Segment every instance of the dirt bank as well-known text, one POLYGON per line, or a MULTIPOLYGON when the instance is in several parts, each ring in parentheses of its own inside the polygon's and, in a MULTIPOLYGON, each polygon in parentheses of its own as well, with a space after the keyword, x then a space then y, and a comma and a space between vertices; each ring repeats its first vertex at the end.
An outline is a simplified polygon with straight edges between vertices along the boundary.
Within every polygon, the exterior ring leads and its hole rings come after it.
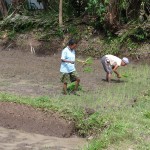
POLYGON ((2 102, 0 102, 0 126, 2 126, 6 128, 23 130, 24 131, 32 133, 36 133, 46 135, 60 137, 69 137, 73 135, 74 133, 74 123, 66 120, 60 117, 58 114, 50 112, 45 112, 38 110, 40 109, 35 109, 29 106, 12 103, 2 102))

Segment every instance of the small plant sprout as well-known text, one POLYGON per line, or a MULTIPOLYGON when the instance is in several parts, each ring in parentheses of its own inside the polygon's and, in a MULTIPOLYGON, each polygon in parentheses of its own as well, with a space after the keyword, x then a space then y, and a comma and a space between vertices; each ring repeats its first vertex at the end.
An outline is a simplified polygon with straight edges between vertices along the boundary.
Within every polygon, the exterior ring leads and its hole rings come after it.
POLYGON ((84 65, 89 65, 93 64, 93 59, 94 58, 90 57, 88 58, 84 61, 79 59, 77 59, 77 62, 82 63, 84 65))
POLYGON ((121 76, 125 78, 128 78, 130 76, 127 74, 122 74, 121 76))
POLYGON ((85 69, 82 71, 89 73, 93 71, 94 70, 90 67, 88 66, 83 68, 85 69))
MULTIPOLYGON (((72 82, 68 84, 67 91, 70 92, 74 90, 75 86, 75 82, 72 82)), ((83 89, 82 88, 80 84, 78 88, 79 91, 83 89)))
POLYGON ((93 63, 93 58, 92 57, 88 57, 85 61, 77 59, 77 62, 82 63, 83 71, 85 72, 89 72, 87 73, 92 72, 92 70, 93 70, 91 66, 93 63))

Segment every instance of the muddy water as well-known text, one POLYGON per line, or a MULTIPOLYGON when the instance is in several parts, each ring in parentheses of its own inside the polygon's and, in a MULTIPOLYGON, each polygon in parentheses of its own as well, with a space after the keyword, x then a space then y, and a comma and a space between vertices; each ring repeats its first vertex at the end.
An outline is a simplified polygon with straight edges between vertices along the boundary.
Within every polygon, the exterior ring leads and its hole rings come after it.
POLYGON ((47 136, 45 136, 37 134, 32 134, 17 130, 8 129, 1 127, 0 128, 0 150, 76 150, 80 149, 86 144, 87 144, 85 139, 79 138, 73 137, 75 138, 59 138, 47 136))

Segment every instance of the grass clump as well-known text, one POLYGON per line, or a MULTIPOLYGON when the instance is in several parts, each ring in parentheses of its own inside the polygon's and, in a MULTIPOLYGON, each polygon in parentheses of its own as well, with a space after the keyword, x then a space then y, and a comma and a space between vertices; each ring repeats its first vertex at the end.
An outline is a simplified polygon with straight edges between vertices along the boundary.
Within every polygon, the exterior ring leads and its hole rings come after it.
POLYGON ((150 111, 149 111, 145 113, 144 116, 148 119, 150 119, 150 111))
POLYGON ((82 137, 86 137, 88 135, 96 135, 97 131, 98 131, 102 132, 104 129, 105 128, 108 126, 106 125, 108 122, 107 118, 106 118, 103 116, 102 116, 97 112, 87 117, 85 117, 86 115, 83 116, 86 118, 82 118, 82 119, 78 121, 77 128, 78 132, 79 130, 79 135, 84 136, 82 137))
MULTIPOLYGON (((74 90, 75 88, 75 82, 70 82, 72 83, 69 83, 67 87, 67 91, 70 92, 74 90)), ((83 91, 81 90, 83 89, 81 85, 79 85, 78 88, 79 91, 83 91)))
POLYGON ((89 73, 93 71, 94 70, 90 67, 86 66, 87 67, 84 67, 83 71, 87 73, 89 73))

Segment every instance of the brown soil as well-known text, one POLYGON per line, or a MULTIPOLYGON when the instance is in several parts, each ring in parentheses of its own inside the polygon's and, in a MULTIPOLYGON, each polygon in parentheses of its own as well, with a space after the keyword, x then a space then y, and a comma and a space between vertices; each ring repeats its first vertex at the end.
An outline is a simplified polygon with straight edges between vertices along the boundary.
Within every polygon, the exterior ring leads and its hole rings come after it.
POLYGON ((23 130, 23 131, 35 133, 52 136, 61 137, 70 137, 74 132, 74 124, 71 122, 67 121, 59 116, 58 114, 55 114, 51 112, 44 112, 37 109, 31 108, 33 107, 17 104, 14 103, 0 102, 0 126, 2 126, 6 128, 23 130))
POLYGON ((22 131, 12 129, 8 129, 1 127, 0 128, 0 150, 78 150, 84 147, 87 143, 86 139, 74 137, 70 138, 61 138, 49 136, 41 135, 42 134, 29 133, 22 131))
MULTIPOLYGON (((57 95, 64 96, 61 94, 62 88, 62 84, 60 81, 60 75, 59 71, 60 67, 60 52, 54 55, 48 56, 41 56, 33 55, 30 51, 26 52, 18 50, 10 49, 0 50, 0 92, 5 92, 19 95, 35 97, 36 96, 50 96, 52 97, 57 95)), ((74 134, 74 124, 61 118, 58 114, 48 113, 26 106, 13 103, 0 102, 0 108, 0 126, 1 126, 13 129, 19 129, 31 132, 60 137, 68 137, 74 134)), ((105 78, 105 73, 102 68, 100 64, 99 59, 95 59, 92 65, 93 71, 89 73, 83 72, 82 64, 78 63, 76 64, 78 73, 79 73, 81 80, 81 84, 85 92, 86 92, 108 85, 103 79, 105 78)), ((119 80, 114 80, 112 81, 116 82, 119 80)), ((78 56, 78 58, 83 59, 78 56)))
MULTIPOLYGON (((28 96, 40 96, 45 95, 54 96, 60 94, 61 94, 62 87, 62 83, 60 81, 60 71, 59 73, 60 65, 60 52, 57 54, 50 56, 38 56, 34 55, 29 52, 25 52, 17 50, 11 49, 7 51, 0 51, 0 91, 9 92, 16 94, 28 96)), ((101 84, 105 84, 102 80, 102 78, 105 78, 105 74, 101 67, 99 60, 100 59, 95 59, 92 67, 93 71, 90 73, 83 72, 82 64, 78 63, 76 64, 77 70, 80 76, 81 80, 81 84, 84 88, 84 90, 94 90, 100 86, 101 84)))
MULTIPOLYGON (((18 50, 10 49, 8 50, 0 50, 0 92, 5 92, 20 95, 33 97, 46 95, 51 96, 57 96, 55 95, 63 96, 61 93, 62 88, 62 84, 60 81, 60 75, 59 71, 60 65, 60 53, 50 56, 37 56, 30 53, 32 52, 26 52, 18 50)), ((49 113, 43 112, 39 110, 35 109, 31 107, 12 103, 1 102, 0 105, 1 109, 0 110, 0 126, 12 129, 19 129, 24 131, 59 137, 71 137, 74 133, 74 123, 68 121, 62 118, 61 118, 59 114, 49 113)), ((83 72, 82 64, 77 64, 77 69, 81 79, 81 83, 85 91, 97 88, 101 83, 106 84, 101 80, 100 73, 100 67, 99 60, 94 60, 94 64, 93 69, 94 75, 93 77, 93 73, 87 73, 83 72)))
MULTIPOLYGON (((67 140, 63 141, 59 139, 52 139, 48 140, 48 137, 42 137, 37 135, 35 140, 35 135, 28 135, 30 134, 23 135, 19 130, 19 133, 14 131, 13 133, 7 129, 16 129, 24 131, 31 133, 36 133, 50 136, 61 137, 72 137, 75 133, 75 127, 73 122, 66 120, 56 113, 52 112, 44 112, 39 109, 33 108, 29 106, 17 104, 16 103, 0 102, 0 126, 5 128, 0 128, 2 132, 0 135, 0 149, 30 149, 31 146, 34 149, 50 144, 50 149, 58 149, 58 145, 59 143, 61 148, 63 145, 67 147, 64 143, 70 144, 68 150, 74 148, 81 142, 81 145, 83 145, 83 141, 79 139, 77 142, 75 138, 71 143, 67 140), (13 148, 12 145, 9 145, 11 148, 7 147, 8 142, 15 143, 13 148), (25 138, 29 140, 25 143, 23 142, 25 138), (20 141, 18 141, 18 136, 19 134, 20 141), (15 133, 15 139, 13 138, 15 133), (40 141, 44 141, 43 143, 40 141), (44 142, 47 141, 47 143, 44 142)), ((27 51, 11 49, 11 48, 4 49, 0 47, 0 92, 4 92, 11 93, 17 95, 28 96, 32 97, 43 96, 48 96, 52 97, 59 96, 64 96, 61 94, 62 88, 62 84, 60 81, 60 75, 59 71, 60 67, 60 51, 56 54, 52 53, 52 55, 41 55, 43 56, 32 54, 30 49, 27 51)), ((92 72, 87 73, 83 71, 82 64, 78 63, 76 64, 77 70, 80 76, 82 86, 85 92, 86 92, 98 89, 104 86, 108 87, 108 83, 104 81, 105 73, 100 64, 99 59, 95 59, 92 65, 92 72)), ((119 80, 114 78, 111 85, 114 86, 114 84, 124 82, 123 80, 119 80)), ((87 115, 91 114, 95 111, 88 109, 90 108, 85 108, 87 115)), ((80 56, 76 57, 80 59, 84 59, 80 56)))

